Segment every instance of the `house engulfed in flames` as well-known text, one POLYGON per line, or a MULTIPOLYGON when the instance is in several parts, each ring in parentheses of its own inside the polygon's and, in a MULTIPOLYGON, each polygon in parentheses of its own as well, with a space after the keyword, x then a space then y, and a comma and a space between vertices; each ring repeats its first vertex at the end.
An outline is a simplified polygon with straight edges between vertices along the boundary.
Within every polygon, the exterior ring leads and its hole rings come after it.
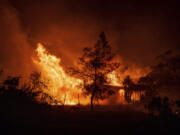
MULTIPOLYGON (((62 66, 60 65, 61 59, 49 53, 48 52, 40 42, 39 44, 38 42, 36 51, 38 59, 34 59, 33 57, 33 61, 37 67, 41 72, 42 76, 42 80, 44 79, 48 79, 48 89, 44 89, 44 92, 50 95, 55 99, 60 102, 57 104, 63 104, 70 105, 81 104, 86 105, 90 103, 90 97, 86 96, 83 95, 83 81, 80 79, 75 78, 71 76, 67 75, 62 66)), ((124 104, 127 103, 126 98, 126 92, 122 86, 123 85, 118 82, 118 79, 115 74, 117 73, 115 71, 108 75, 108 77, 112 80, 111 84, 106 86, 108 88, 113 90, 115 94, 105 101, 101 102, 101 104, 108 104, 112 101, 116 99, 116 103, 120 103, 124 104)), ((130 98, 132 102, 135 102, 140 101, 141 96, 145 94, 146 93, 142 90, 135 90, 131 93, 130 98)))
POLYGON ((130 92, 126 91, 124 87, 120 86, 108 85, 104 86, 114 91, 114 95, 113 95, 110 97, 109 97, 108 101, 114 103, 124 104, 131 103, 136 103, 140 102, 143 96, 145 96, 145 89, 143 87, 136 85, 133 90, 132 88, 130 92))

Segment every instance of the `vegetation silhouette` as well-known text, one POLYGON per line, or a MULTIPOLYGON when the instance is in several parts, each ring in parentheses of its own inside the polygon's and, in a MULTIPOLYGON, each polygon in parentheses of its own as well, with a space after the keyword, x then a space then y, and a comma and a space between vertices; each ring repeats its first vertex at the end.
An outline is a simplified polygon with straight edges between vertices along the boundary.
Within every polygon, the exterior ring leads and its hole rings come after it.
POLYGON ((78 67, 74 68, 70 68, 70 72, 71 74, 80 78, 83 79, 84 83, 84 93, 91 96, 91 109, 93 109, 94 102, 95 98, 97 100, 102 100, 106 98, 114 93, 113 90, 109 89, 105 86, 110 80, 107 79, 107 75, 112 72, 118 68, 120 64, 117 62, 113 61, 115 54, 113 53, 112 52, 111 46, 109 44, 107 40, 104 32, 103 31, 100 35, 99 39, 96 44, 92 47, 86 47, 83 49, 83 53, 78 62, 78 67))
MULTIPOLYGON (((32 85, 29 83, 30 84, 25 84, 22 86, 18 85, 20 84, 20 77, 16 77, 8 76, 2 83, 0 87, 0 103, 2 108, 5 108, 4 113, 9 112, 13 112, 15 111, 10 111, 12 109, 17 109, 18 113, 22 113, 24 108, 24 110, 25 112, 27 108, 29 110, 32 106, 32 108, 34 107, 36 108, 39 103, 38 101, 37 103, 37 97, 43 93, 40 86, 38 86, 39 81, 37 78, 36 82, 37 84, 32 85), (6 109, 10 109, 10 110, 6 110, 6 109)), ((32 73, 31 76, 33 76, 36 74, 32 73)), ((30 81, 32 81, 31 79, 30 81)), ((3 109, 2 110, 3 112, 3 109)))
POLYGON ((135 83, 131 80, 130 76, 126 76, 126 77, 123 81, 124 91, 125 89, 125 95, 124 95, 127 102, 130 103, 131 101, 131 97, 133 90, 132 92, 134 84, 135 83))
MULTIPOLYGON (((41 73, 35 72, 31 73, 27 82, 20 86, 21 77, 17 76, 9 76, 4 80, 1 81, 0 88, 0 133, 5 134, 16 134, 15 130, 23 131, 23 134, 100 134, 104 133, 133 134, 163 134, 168 133, 175 134, 179 134, 180 114, 180 95, 179 90, 180 86, 179 82, 180 76, 180 56, 171 52, 173 51, 168 51, 157 58, 158 62, 152 67, 152 71, 146 76, 139 78, 138 82, 134 83, 130 76, 127 76, 123 81, 123 85, 125 92, 125 98, 129 104, 125 105, 120 105, 116 108, 112 108, 115 106, 99 106, 98 110, 90 111, 84 106, 75 106, 71 107, 67 106, 52 106, 46 103, 56 103, 55 98, 44 92, 44 89, 49 89, 47 85, 48 81, 41 81, 41 73), (132 91, 140 91, 144 90, 146 94, 141 97, 140 105, 145 105, 145 109, 137 110, 138 104, 134 105, 131 99, 132 91), (170 94, 171 92, 176 98, 170 94)), ((101 33, 100 38, 94 46, 90 48, 84 48, 82 57, 79 60, 80 67, 76 68, 71 68, 70 73, 75 76, 82 78, 84 80, 85 88, 84 93, 91 96, 91 108, 93 108, 94 100, 102 100, 113 94, 113 90, 107 89, 106 85, 111 81, 106 78, 106 75, 118 68, 120 64, 112 60, 116 56, 111 52, 111 48, 106 40, 105 34, 101 33)), ((0 77, 3 73, 3 70, 0 70, 0 77)))
MULTIPOLYGON (((147 86, 147 94, 149 94, 148 96, 154 97, 155 96, 167 96, 170 98, 179 99, 180 97, 179 88, 180 90, 180 82, 179 84, 180 76, 180 55, 178 54, 173 53, 170 49, 169 51, 167 51, 161 55, 157 57, 157 62, 156 64, 152 66, 152 71, 146 76, 139 79, 139 83, 147 86)), ((148 99, 147 96, 146 99, 148 99)))
POLYGON ((180 76, 180 55, 174 53, 170 50, 169 50, 157 57, 157 62, 156 64, 152 66, 152 71, 144 77, 139 78, 138 84, 143 85, 146 91, 146 93, 144 97, 143 96, 143 101, 145 105, 145 107, 148 111, 151 117, 152 116, 156 116, 156 117, 168 120, 173 118, 175 117, 179 117, 179 107, 178 105, 180 97, 179 88, 180 90, 180 82, 179 84, 180 76))

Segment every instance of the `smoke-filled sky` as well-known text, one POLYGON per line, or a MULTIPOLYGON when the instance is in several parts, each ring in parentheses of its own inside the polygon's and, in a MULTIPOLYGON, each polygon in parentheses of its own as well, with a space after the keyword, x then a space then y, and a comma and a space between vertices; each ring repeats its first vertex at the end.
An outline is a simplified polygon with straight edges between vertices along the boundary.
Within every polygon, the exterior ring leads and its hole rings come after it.
POLYGON ((22 0, 14 0, 4 1, 2 0, 0 4, 0 68, 4 68, 13 71, 21 72, 23 70, 25 72, 32 68, 31 58, 37 42, 42 42, 48 49, 51 53, 61 57, 64 64, 67 65, 71 65, 77 58, 81 54, 81 50, 83 47, 93 45, 97 40, 100 32, 105 31, 108 40, 118 55, 126 62, 128 62, 143 66, 148 66, 152 64, 155 57, 167 50, 172 49, 176 51, 180 50, 179 42, 180 30, 180 11, 178 2, 154 1, 130 1, 100 0, 22 0))

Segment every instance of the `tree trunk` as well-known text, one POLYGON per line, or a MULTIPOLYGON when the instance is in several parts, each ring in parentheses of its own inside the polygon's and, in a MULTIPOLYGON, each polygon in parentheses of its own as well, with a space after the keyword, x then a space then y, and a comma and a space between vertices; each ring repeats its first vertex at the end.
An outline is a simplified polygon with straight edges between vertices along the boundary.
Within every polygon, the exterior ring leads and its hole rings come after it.
POLYGON ((80 98, 78 93, 78 104, 80 107, 80 98))
POLYGON ((91 98, 91 110, 95 109, 94 108, 94 102, 93 104, 94 98, 94 93, 92 93, 91 98))
POLYGON ((96 80, 97 82, 97 53, 96 55, 94 69, 94 86, 91 97, 91 110, 95 109, 94 108, 94 103, 93 103, 96 89, 97 87, 96 80))

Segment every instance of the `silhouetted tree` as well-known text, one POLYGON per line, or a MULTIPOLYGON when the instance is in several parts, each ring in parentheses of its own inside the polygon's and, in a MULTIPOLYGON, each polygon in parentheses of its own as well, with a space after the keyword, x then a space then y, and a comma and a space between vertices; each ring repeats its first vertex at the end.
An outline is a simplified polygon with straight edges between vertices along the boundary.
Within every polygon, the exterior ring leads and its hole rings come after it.
POLYGON ((170 119, 172 116, 172 110, 170 106, 169 98, 168 97, 164 97, 162 101, 162 106, 161 110, 160 115, 162 119, 170 119))
POLYGON ((152 98, 157 96, 158 95, 157 91, 157 87, 153 79, 150 75, 147 75, 147 76, 139 78, 138 83, 138 85, 142 86, 142 88, 145 92, 145 94, 142 99, 143 102, 146 103, 150 102, 152 99, 152 98))
POLYGON ((162 97, 153 97, 155 98, 151 98, 153 99, 145 106, 148 111, 151 115, 151 116, 155 116, 153 115, 160 116, 158 117, 164 120, 167 120, 171 119, 173 115, 172 110, 170 106, 169 99, 168 97, 160 98, 162 97))
POLYGON ((23 89, 19 86, 20 82, 20 77, 16 77, 8 76, 3 82, 0 91, 1 91, 0 95, 0 99, 1 113, 6 115, 11 115, 12 112, 13 114, 14 115, 19 115, 31 108, 36 106, 36 103, 33 96, 28 93, 23 89))
POLYGON ((164 95, 175 98, 176 97, 177 99, 180 98, 179 90, 180 86, 179 79, 180 81, 180 55, 176 54, 169 50, 170 51, 168 51, 157 57, 157 62, 153 67, 152 65, 152 70, 147 76, 140 78, 138 83, 146 86, 146 100, 149 99, 150 99, 151 101, 152 97, 159 95, 164 95))
POLYGON ((112 62, 112 61, 115 56, 116 55, 112 53, 111 47, 108 43, 105 35, 103 31, 100 35, 100 39, 97 42, 93 47, 87 47, 83 49, 83 53, 82 57, 80 57, 78 62, 79 66, 75 68, 71 68, 71 74, 81 78, 85 81, 84 82, 85 94, 90 95, 91 95, 91 107, 93 110, 94 99, 100 99, 102 100, 113 93, 113 91, 103 86, 108 83, 107 76, 107 74, 109 74, 110 73, 119 67, 119 63, 115 62, 112 62))
POLYGON ((45 88, 46 90, 50 89, 48 87, 48 82, 49 84, 48 80, 44 80, 46 79, 42 80, 42 78, 41 73, 39 73, 35 71, 31 73, 29 78, 29 82, 25 84, 24 85, 23 89, 34 97, 38 97, 38 100, 43 103, 47 102, 47 100, 50 104, 51 103, 57 102, 55 98, 52 97, 52 96, 45 92, 45 88))
POLYGON ((130 77, 131 76, 126 76, 124 80, 123 79, 123 84, 125 92, 125 98, 127 102, 131 102, 131 97, 133 90, 134 83, 130 77))
POLYGON ((159 89, 159 90, 163 90, 171 88, 175 89, 179 89, 180 87, 179 83, 180 75, 180 55, 174 54, 173 53, 173 52, 169 50, 161 55, 157 58, 157 64, 152 67, 152 72, 149 74, 156 84, 159 89))
POLYGON ((153 97, 151 101, 145 106, 148 111, 151 115, 159 115, 161 110, 162 105, 161 98, 159 97, 153 97))
POLYGON ((3 84, 6 90, 7 89, 16 89, 18 87, 20 79, 20 77, 14 77, 8 76, 6 80, 4 80, 3 84))

